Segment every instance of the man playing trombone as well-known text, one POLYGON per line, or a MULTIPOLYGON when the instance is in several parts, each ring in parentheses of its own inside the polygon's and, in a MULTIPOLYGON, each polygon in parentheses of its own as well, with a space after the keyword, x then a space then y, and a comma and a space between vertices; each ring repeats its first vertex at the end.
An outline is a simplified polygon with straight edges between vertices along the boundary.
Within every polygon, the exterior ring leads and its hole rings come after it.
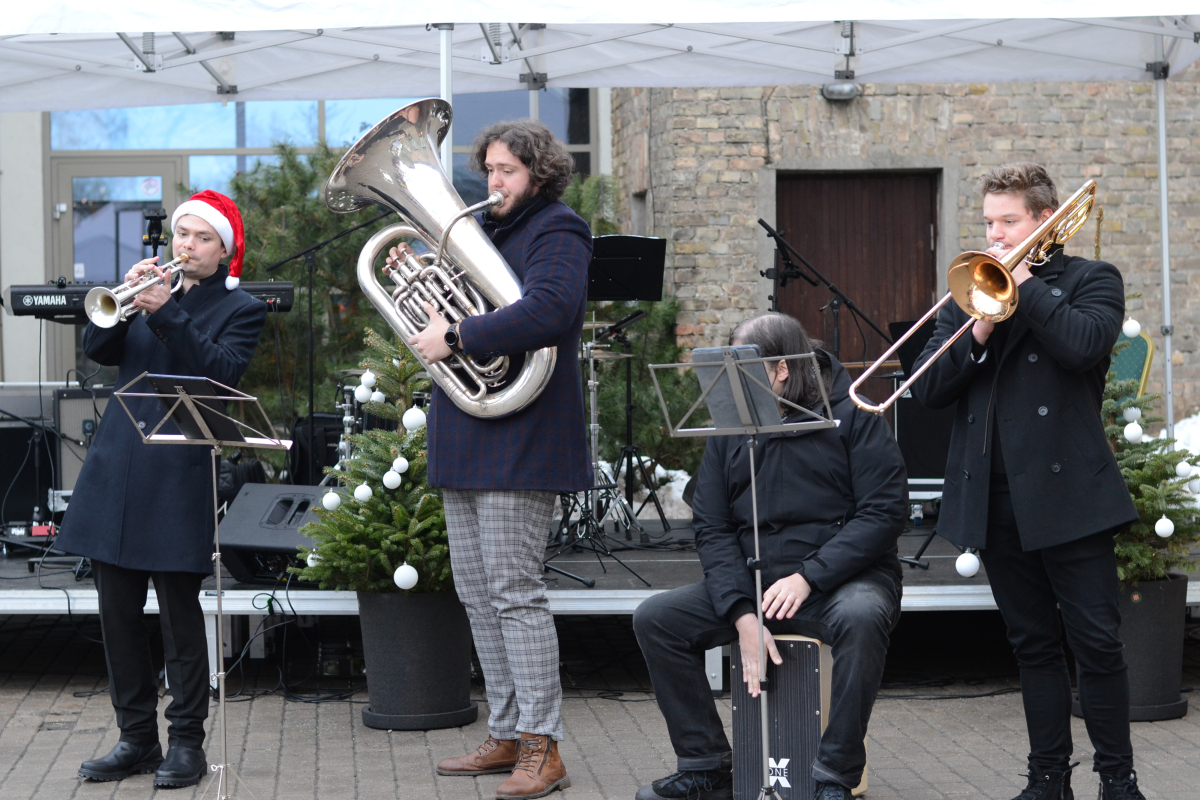
MULTIPOLYGON (((1113 536, 1139 517, 1105 436, 1100 411, 1104 384, 1124 313, 1123 278, 1112 264, 1067 256, 1057 244, 1040 263, 1020 262, 1011 272, 1020 294, 1014 315, 1000 323, 977 321, 913 386, 914 395, 929 408, 957 405, 937 532, 957 545, 979 550, 1019 665, 1030 747, 1027 786, 1017 800, 1071 800, 1071 683, 1061 643, 1059 609, 1079 668, 1079 699, 1095 753, 1093 769, 1100 774, 1101 800, 1143 800, 1134 772, 1129 719, 1129 690, 1119 631, 1118 585, 1113 536)), ((1002 256, 1032 235, 1059 208, 1055 186, 1044 168, 1028 162, 996 167, 979 181, 988 242, 1002 256)), ((914 368, 921 366, 969 317, 953 303, 941 311, 934 334, 914 368)))
MULTIPOLYGON (((214 514, 208 449, 145 445, 128 417, 118 409, 104 416, 81 471, 55 547, 91 559, 98 595, 110 694, 121 733, 119 742, 107 755, 82 763, 78 775, 96 781, 117 781, 134 774, 155 772, 154 786, 179 787, 197 784, 209 768, 202 747, 208 710, 209 676, 207 636, 199 596, 202 580, 212 573, 214 514), (144 617, 148 582, 153 583, 158 599, 167 681, 172 699, 166 710, 168 750, 164 759, 159 739, 158 688, 144 617)), ((266 318, 266 305, 237 288, 243 249, 242 221, 235 203, 223 195, 205 190, 179 206, 171 218, 175 256, 187 255, 176 292, 154 257, 138 263, 128 271, 124 297, 149 274, 155 278, 116 314, 93 318, 83 333, 83 351, 98 364, 119 367, 117 385, 126 385, 145 372, 206 377, 234 387, 249 364, 266 318), (231 255, 228 269, 220 262, 231 255)), ((153 398, 130 398, 128 408, 142 430, 152 429, 164 415, 163 407, 153 398)), ((178 433, 168 420, 161 432, 178 433)))

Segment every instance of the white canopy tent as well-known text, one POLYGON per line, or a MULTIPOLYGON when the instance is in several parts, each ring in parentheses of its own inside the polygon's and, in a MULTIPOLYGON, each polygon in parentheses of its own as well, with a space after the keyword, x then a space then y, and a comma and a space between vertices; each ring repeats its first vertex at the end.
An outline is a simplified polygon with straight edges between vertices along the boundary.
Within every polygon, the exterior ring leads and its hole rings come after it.
POLYGON ((1081 3, 1059 0, 1009 2, 1003 19, 967 18, 960 3, 946 0, 845 0, 836 9, 847 21, 829 21, 830 4, 804 0, 695 0, 650 5, 626 0, 597 4, 571 0, 515 0, 502 5, 508 18, 541 20, 537 23, 487 23, 501 8, 478 0, 453 0, 440 6, 440 22, 412 24, 412 11, 390 0, 175 0, 102 6, 88 0, 60 0, 48 7, 9 7, 0 19, 0 111, 70 109, 253 100, 337 99, 427 95, 549 87, 641 87, 824 84, 838 80, 879 83, 950 83, 1024 81, 1157 81, 1165 387, 1168 435, 1173 427, 1170 282, 1164 82, 1200 58, 1200 14, 1180 17, 1186 3, 1151 0, 1140 17, 1120 17, 1130 9, 1126 2, 1099 0, 1084 7, 1090 18, 1079 18, 1081 3), (227 32, 195 31, 200 26, 229 28, 227 32))

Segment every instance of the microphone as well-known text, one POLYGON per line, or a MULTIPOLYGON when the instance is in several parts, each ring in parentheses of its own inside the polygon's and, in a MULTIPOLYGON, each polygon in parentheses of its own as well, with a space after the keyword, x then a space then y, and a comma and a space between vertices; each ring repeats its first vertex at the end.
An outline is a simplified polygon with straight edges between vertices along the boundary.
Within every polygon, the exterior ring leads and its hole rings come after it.
POLYGON ((607 327, 600 330, 594 337, 594 341, 603 341, 612 337, 626 327, 646 316, 648 312, 640 309, 617 321, 617 322, 607 327))

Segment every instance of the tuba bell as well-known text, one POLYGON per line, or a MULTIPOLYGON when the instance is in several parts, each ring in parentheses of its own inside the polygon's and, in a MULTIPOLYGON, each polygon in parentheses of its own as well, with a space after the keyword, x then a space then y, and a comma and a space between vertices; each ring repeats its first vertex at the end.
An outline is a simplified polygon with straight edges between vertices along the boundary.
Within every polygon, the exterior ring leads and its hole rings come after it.
MULTIPOLYGON (((403 223, 389 226, 372 236, 360 252, 357 264, 358 283, 376 309, 405 342, 429 324, 422 304, 429 302, 452 323, 508 306, 521 297, 521 283, 471 214, 500 201, 496 193, 484 202, 467 208, 440 165, 437 149, 451 124, 451 105, 439 99, 424 99, 397 110, 364 134, 343 156, 324 186, 323 199, 330 211, 347 214, 380 203, 399 215, 403 223), (417 239, 428 251, 381 270, 393 285, 385 289, 377 275, 375 260, 397 239, 417 239)), ((543 392, 556 366, 556 348, 548 347, 527 353, 517 375, 511 375, 508 355, 480 361, 460 353, 431 365, 414 348, 410 349, 442 391, 465 413, 482 418, 497 418, 518 412, 543 392)))

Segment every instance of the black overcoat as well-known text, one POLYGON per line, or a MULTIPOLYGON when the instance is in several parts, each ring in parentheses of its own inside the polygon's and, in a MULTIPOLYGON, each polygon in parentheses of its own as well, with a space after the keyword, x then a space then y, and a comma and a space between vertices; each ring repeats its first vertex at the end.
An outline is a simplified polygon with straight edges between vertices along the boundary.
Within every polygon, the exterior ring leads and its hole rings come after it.
MULTIPOLYGON (((755 454, 760 550, 764 563, 763 590, 787 574, 802 573, 815 592, 830 592, 873 567, 876 575, 889 575, 897 592, 902 581, 896 546, 908 512, 906 471, 901 452, 885 420, 856 407, 848 397, 849 378, 842 365, 822 350, 817 355, 832 368, 829 398, 838 427, 760 436, 755 454)), ((755 583, 746 560, 755 553, 748 439, 744 436, 715 436, 708 439, 693 502, 693 527, 709 593, 718 614, 732 622, 744 613, 754 613, 755 583)))
MULTIPOLYGON (((1028 552, 1133 523, 1139 517, 1106 438, 1101 418, 1102 396, 1112 348, 1118 337, 1124 313, 1124 285, 1119 271, 1109 263, 1065 255, 1059 246, 1038 272, 1019 287, 1017 307, 1003 353, 990 346, 977 362, 971 357, 973 336, 965 333, 913 387, 914 394, 926 407, 943 408, 957 402, 937 532, 961 547, 983 549, 986 543, 991 459, 989 432, 995 418, 1022 548, 1028 552)), ((935 332, 916 364, 921 365, 969 317, 953 303, 940 313, 935 332)))
MULTIPOLYGON (((206 446, 145 444, 115 397, 107 408, 79 476, 57 540, 58 549, 130 569, 206 573, 212 572, 214 515, 210 449, 206 446)), ((177 301, 171 299, 156 313, 105 329, 88 324, 83 336, 84 351, 99 364, 119 367, 118 389, 144 372, 208 377, 230 387, 236 386, 254 353, 267 313, 266 305, 240 289, 229 291, 224 286, 227 270, 224 266, 177 301)), ((150 431, 164 415, 163 405, 155 398, 127 398, 132 415, 150 431)), ((159 433, 179 433, 169 420, 159 433)), ((151 391, 144 381, 131 391, 151 391)))

